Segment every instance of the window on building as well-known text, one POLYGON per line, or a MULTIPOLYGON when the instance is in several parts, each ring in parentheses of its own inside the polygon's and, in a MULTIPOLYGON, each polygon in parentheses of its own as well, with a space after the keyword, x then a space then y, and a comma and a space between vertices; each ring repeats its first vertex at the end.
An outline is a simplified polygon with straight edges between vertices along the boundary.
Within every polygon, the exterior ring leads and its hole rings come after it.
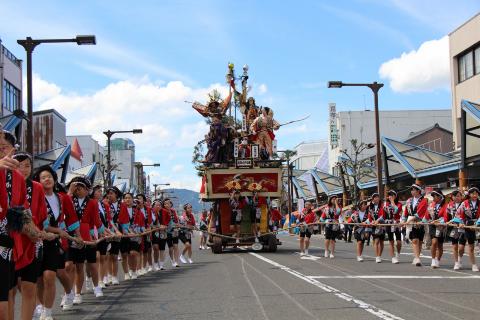
POLYGON ((475 70, 475 74, 480 74, 480 47, 479 47, 474 50, 474 54, 475 60, 474 59, 475 70))
POLYGON ((3 96, 2 107, 8 110, 13 112, 15 109, 19 109, 20 108, 21 94, 20 90, 13 85, 11 83, 4 79, 3 82, 3 96))
POLYGON ((458 58, 458 67, 459 83, 477 74, 480 74, 480 46, 477 46, 469 50, 462 54, 458 58))

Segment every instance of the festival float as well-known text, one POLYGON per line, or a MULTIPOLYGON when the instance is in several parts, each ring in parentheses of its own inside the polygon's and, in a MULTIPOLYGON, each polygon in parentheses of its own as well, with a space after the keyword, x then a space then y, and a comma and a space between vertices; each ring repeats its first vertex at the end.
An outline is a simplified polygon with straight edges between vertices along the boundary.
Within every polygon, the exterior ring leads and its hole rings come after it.
POLYGON ((229 89, 228 96, 223 100, 217 90, 210 94, 208 103, 192 102, 192 108, 205 118, 210 127, 204 139, 195 146, 194 158, 199 174, 202 178, 200 197, 202 201, 211 202, 213 215, 209 227, 211 248, 214 253, 220 253, 227 248, 251 246, 255 250, 275 251, 280 243, 276 236, 276 228, 272 223, 270 211, 273 202, 281 197, 283 188, 282 177, 283 166, 281 160, 276 159, 276 146, 275 133, 281 126, 274 118, 273 110, 269 107, 257 105, 253 97, 248 97, 248 66, 244 65, 242 75, 236 78, 234 65, 230 62, 226 78, 229 89), (236 91, 236 82, 241 82, 241 91, 236 91))

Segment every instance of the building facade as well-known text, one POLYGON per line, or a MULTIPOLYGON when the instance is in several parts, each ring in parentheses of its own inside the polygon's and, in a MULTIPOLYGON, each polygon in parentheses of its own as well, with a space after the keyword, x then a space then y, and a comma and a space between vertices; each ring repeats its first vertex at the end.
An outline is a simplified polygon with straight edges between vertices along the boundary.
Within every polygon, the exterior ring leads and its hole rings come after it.
MULTIPOLYGON (((34 154, 39 154, 67 145, 66 132, 66 119, 57 111, 53 109, 48 109, 50 110, 37 111, 33 113, 33 134, 34 154)), ((23 135, 26 136, 26 127, 23 135)))
POLYGON ((303 142, 299 143, 294 149, 297 153, 290 160, 296 169, 301 170, 308 170, 316 167, 319 170, 328 172, 329 168, 328 161, 328 141, 324 140, 317 140, 319 141, 303 142))
POLYGON ((121 138, 111 139, 111 164, 115 167, 112 173, 115 177, 114 185, 119 181, 127 183, 127 190, 134 186, 137 178, 136 173, 134 162, 135 162, 135 145, 133 141, 129 139, 121 138))
POLYGON ((75 135, 73 136, 68 136, 66 137, 68 144, 73 145, 77 142, 80 147, 81 151, 81 166, 92 164, 93 163, 104 164, 105 158, 105 148, 98 143, 91 135, 75 135))
POLYGON ((2 104, 1 117, 12 114, 14 110, 22 108, 22 61, 13 55, 2 43, 1 38, 0 41, 0 99, 2 104))
MULTIPOLYGON (((475 103, 480 103, 480 12, 455 30, 449 34, 449 45, 450 57, 451 79, 452 103, 452 114, 454 141, 457 148, 461 148, 461 100, 468 100, 475 103)), ((478 141, 473 141, 467 149, 471 150, 477 147, 480 152, 480 148, 478 141)))
MULTIPOLYGON (((335 124, 335 134, 329 136, 329 161, 330 173, 335 174, 335 165, 338 161, 341 154, 341 150, 346 150, 348 154, 352 152, 351 140, 356 139, 358 143, 374 144, 376 140, 374 111, 346 111, 336 113, 334 124, 335 124), (336 139, 332 142, 332 136, 336 139)), ((447 109, 439 110, 416 110, 380 111, 379 115, 381 136, 392 137, 400 141, 408 139, 411 134, 433 126, 437 124, 444 129, 451 130, 452 125, 451 110, 447 109)), ((372 148, 365 150, 361 157, 365 158, 375 156, 376 149, 372 148)))

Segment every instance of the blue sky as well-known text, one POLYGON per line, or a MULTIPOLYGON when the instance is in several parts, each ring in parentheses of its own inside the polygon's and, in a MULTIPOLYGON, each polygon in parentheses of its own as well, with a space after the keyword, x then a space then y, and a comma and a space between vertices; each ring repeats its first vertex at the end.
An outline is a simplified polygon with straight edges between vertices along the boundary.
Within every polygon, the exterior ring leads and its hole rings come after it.
POLYGON ((385 83, 380 96, 380 109, 449 108, 451 103, 448 78, 448 40, 443 37, 480 10, 480 1, 353 0, 349 1, 193 1, 41 1, 1 1, 0 37, 5 45, 20 58, 24 59, 24 53, 15 40, 29 36, 40 38, 72 37, 77 34, 96 34, 98 46, 78 47, 72 44, 42 45, 36 49, 34 59, 36 109, 55 108, 68 117, 67 132, 71 134, 91 134, 102 140, 100 132, 107 129, 147 128, 145 135, 132 137, 136 144, 138 158, 146 162, 161 162, 163 167, 151 169, 152 181, 159 182, 169 181, 180 187, 194 188, 199 184, 190 162, 193 145, 207 130, 200 117, 181 101, 187 99, 206 100, 206 95, 212 88, 224 86, 227 62, 234 61, 238 73, 246 62, 250 67, 251 91, 259 104, 273 107, 277 120, 284 122, 310 114, 308 121, 279 131, 279 148, 291 148, 301 141, 327 138, 327 104, 336 101, 338 110, 361 110, 372 106, 372 94, 365 88, 326 89, 328 79, 355 82, 381 81, 385 83))

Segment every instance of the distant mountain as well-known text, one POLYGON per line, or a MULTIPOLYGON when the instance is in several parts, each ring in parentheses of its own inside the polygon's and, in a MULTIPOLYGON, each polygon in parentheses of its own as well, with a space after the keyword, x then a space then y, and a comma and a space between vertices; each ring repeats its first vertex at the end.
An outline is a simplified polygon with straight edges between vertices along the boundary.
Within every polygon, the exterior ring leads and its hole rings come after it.
POLYGON ((184 204, 189 203, 192 205, 194 213, 198 213, 202 211, 202 209, 210 209, 210 203, 203 203, 199 201, 199 193, 191 190, 185 189, 163 189, 165 198, 170 197, 168 198, 173 198, 174 207, 177 211, 182 212, 184 204))

